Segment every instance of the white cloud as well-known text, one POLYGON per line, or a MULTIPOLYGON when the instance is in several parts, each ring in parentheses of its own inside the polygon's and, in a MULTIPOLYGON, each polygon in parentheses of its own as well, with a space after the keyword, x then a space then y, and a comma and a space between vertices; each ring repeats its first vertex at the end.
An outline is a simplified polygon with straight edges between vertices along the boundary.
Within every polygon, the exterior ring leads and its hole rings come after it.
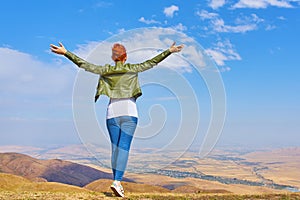
POLYGON ((106 8, 112 7, 113 5, 113 3, 104 1, 99 1, 95 3, 94 3, 89 6, 86 6, 86 4, 83 8, 79 8, 78 10, 78 14, 79 13, 89 12, 91 9, 94 10, 106 8))
POLYGON ((291 8, 293 7, 291 3, 289 3, 294 1, 284 0, 241 0, 234 5, 233 4, 233 8, 254 8, 258 9, 262 8, 266 8, 269 6, 273 6, 285 8, 291 8))
POLYGON ((219 16, 218 13, 209 13, 209 12, 205 10, 200 10, 202 11, 198 11, 197 10, 196 15, 201 16, 199 17, 203 20, 208 19, 213 19, 218 17, 219 16))
MULTIPOLYGON (((95 41, 91 41, 86 44, 80 44, 76 46, 77 48, 78 49, 74 50, 74 53, 84 59, 88 57, 90 52, 94 50, 99 44, 100 43, 95 41)), ((120 33, 123 30, 119 30, 120 33)))
POLYGON ((234 60, 241 60, 241 58, 234 48, 234 47, 229 40, 227 40, 223 42, 218 42, 213 46, 215 47, 206 49, 206 53, 213 58, 217 65, 223 67, 223 69, 230 69, 226 67, 225 66, 225 61, 234 60))
POLYGON ((269 31, 277 28, 276 27, 275 25, 267 25, 265 29, 265 30, 269 31))
POLYGON ((100 1, 98 2, 93 6, 96 8, 107 8, 113 6, 113 3, 104 1, 100 1))
POLYGON ((142 17, 137 21, 147 24, 160 24, 160 22, 152 19, 151 20, 147 20, 143 17, 142 17))
POLYGON ((233 8, 266 8, 268 5, 266 1, 264 0, 240 0, 239 2, 234 5, 233 4, 233 8))
POLYGON ((206 53, 209 55, 213 58, 217 65, 222 66, 224 66, 225 65, 224 61, 228 59, 226 57, 222 52, 212 49, 208 49, 207 48, 206 53))
POLYGON ((256 24, 236 25, 238 26, 225 25, 225 23, 223 19, 217 19, 211 22, 213 26, 215 31, 219 32, 223 32, 240 33, 246 33, 244 32, 255 30, 257 28, 256 24))
POLYGON ((172 18, 175 12, 178 11, 179 11, 179 7, 174 5, 172 5, 172 6, 164 8, 164 13, 167 17, 171 17, 172 18))
POLYGON ((216 9, 220 7, 224 6, 225 2, 225 0, 210 0, 209 5, 211 8, 216 9))
POLYGON ((199 11, 195 14, 197 15, 203 20, 208 20, 213 31, 216 32, 238 33, 244 33, 250 31, 256 30, 257 28, 257 24, 258 24, 264 21, 264 20, 260 18, 255 14, 251 14, 250 16, 241 18, 241 17, 236 19, 234 25, 229 25, 225 24, 225 21, 216 13, 209 13, 208 11, 202 10, 203 11, 199 11))
POLYGON ((204 54, 198 49, 195 46, 191 45, 187 45, 184 47, 184 51, 183 54, 189 62, 193 63, 193 64, 202 67, 200 68, 205 68, 206 64, 204 61, 204 54))
POLYGON ((276 17, 280 20, 285 21, 287 19, 283 16, 276 17))
POLYGON ((15 50, 10 48, 0 47, 0 107, 1 113, 0 120, 0 124, 2 128, 2 134, 4 134, 7 140, 2 141, 3 143, 11 141, 23 143, 36 141, 48 143, 55 142, 60 143, 64 143, 70 140, 74 142, 74 128, 72 122, 72 97, 73 85, 77 70, 70 64, 65 64, 60 57, 49 63, 45 63, 26 53, 15 50), (64 133, 62 138, 60 137, 62 132, 64 133))
POLYGON ((264 22, 264 19, 260 18, 255 14, 251 14, 250 16, 238 17, 235 21, 236 24, 249 24, 254 23, 258 24, 259 23, 264 22))
POLYGON ((219 32, 225 32, 240 33, 244 33, 250 31, 256 30, 258 27, 257 25, 262 22, 264 21, 264 20, 260 18, 255 14, 251 14, 250 16, 242 17, 242 18, 240 17, 235 20, 235 25, 226 25, 223 19, 216 19, 216 20, 212 22, 214 26, 214 29, 219 32))
POLYGON ((180 23, 172 28, 174 28, 174 29, 179 31, 183 31, 187 30, 187 27, 185 26, 181 23, 180 23))
POLYGON ((8 48, 0 48, 0 88, 2 92, 9 93, 23 94, 40 96, 49 95, 57 95, 62 94, 66 91, 66 87, 70 87, 71 78, 75 71, 70 65, 62 65, 59 59, 52 63, 44 63, 36 59, 30 55, 19 51, 8 48))

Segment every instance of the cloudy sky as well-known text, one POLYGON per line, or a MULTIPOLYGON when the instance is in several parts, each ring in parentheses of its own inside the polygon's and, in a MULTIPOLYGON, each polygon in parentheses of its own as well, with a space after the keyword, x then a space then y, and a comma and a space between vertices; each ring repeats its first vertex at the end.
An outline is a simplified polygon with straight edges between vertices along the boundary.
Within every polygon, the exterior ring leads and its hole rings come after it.
MULTIPOLYGON (((66 59, 52 54, 49 50, 49 43, 63 42, 67 48, 85 58, 102 42, 117 35, 139 28, 169 28, 195 41, 216 64, 216 71, 222 78, 226 95, 226 120, 218 145, 234 146, 265 147, 299 146, 300 116, 300 84, 299 80, 300 66, 299 45, 300 25, 300 0, 209 0, 188 2, 179 0, 169 1, 110 1, 89 0, 83 1, 55 1, 51 0, 37 1, 32 0, 24 1, 11 0, 1 2, 0 13, 1 30, 0 41, 0 145, 31 145, 72 144, 81 142, 77 133, 73 119, 72 104, 73 87, 79 70, 66 59)), ((133 53, 141 45, 148 47, 165 48, 172 43, 172 39, 160 41, 159 35, 146 34, 132 42, 128 42, 128 50, 132 51, 132 57, 138 57, 141 51, 145 55, 146 49, 133 53)), ((186 78, 195 73, 186 66, 186 61, 179 59, 179 61, 170 60, 166 66, 172 66, 186 78)), ((142 105, 151 106, 147 100, 152 95, 153 89, 149 89, 149 93, 139 101, 140 110, 144 109, 142 105)), ((173 106, 167 95, 155 104, 165 104, 168 112, 173 106)), ((107 102, 104 98, 96 107, 98 113, 103 111, 107 102)), ((184 56, 192 61, 191 46, 186 46, 184 56)), ((201 96, 195 88, 196 96, 201 96)), ((172 118, 174 124, 178 118, 172 118)))

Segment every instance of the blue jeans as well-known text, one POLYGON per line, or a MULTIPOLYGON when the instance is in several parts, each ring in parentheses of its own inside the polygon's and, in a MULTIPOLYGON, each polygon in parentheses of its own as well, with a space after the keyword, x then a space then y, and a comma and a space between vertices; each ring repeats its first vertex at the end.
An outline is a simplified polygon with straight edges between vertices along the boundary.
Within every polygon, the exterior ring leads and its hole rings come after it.
POLYGON ((130 147, 133 137, 137 124, 138 119, 136 117, 126 116, 121 116, 115 118, 107 119, 106 122, 107 127, 109 134, 111 142, 112 151, 111 158, 111 163, 113 174, 114 180, 116 180, 121 181, 123 177, 125 169, 126 169, 128 159, 130 147))

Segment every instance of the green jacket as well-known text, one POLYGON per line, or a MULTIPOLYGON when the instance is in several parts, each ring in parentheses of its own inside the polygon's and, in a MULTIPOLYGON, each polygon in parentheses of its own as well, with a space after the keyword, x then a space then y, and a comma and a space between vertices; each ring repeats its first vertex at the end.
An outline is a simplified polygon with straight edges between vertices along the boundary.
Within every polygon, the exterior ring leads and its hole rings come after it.
POLYGON ((130 98, 132 97, 137 98, 142 95, 142 92, 138 80, 138 73, 150 69, 156 65, 170 55, 171 53, 168 49, 156 56, 151 59, 141 63, 137 64, 131 64, 127 63, 125 64, 121 62, 116 62, 114 66, 112 65, 106 64, 103 66, 95 65, 88 62, 68 51, 66 52, 65 56, 69 59, 79 67, 84 69, 87 71, 100 75, 96 93, 95 98, 95 103, 100 95, 106 95, 111 98, 130 98))

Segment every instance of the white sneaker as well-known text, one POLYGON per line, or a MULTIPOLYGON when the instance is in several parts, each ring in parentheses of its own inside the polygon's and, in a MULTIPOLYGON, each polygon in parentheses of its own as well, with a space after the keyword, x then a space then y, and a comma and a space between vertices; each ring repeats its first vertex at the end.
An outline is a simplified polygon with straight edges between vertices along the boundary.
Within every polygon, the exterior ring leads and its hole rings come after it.
POLYGON ((124 197, 125 195, 124 196, 124 191, 122 186, 120 182, 118 181, 113 181, 112 185, 110 186, 115 195, 119 197, 124 197))

